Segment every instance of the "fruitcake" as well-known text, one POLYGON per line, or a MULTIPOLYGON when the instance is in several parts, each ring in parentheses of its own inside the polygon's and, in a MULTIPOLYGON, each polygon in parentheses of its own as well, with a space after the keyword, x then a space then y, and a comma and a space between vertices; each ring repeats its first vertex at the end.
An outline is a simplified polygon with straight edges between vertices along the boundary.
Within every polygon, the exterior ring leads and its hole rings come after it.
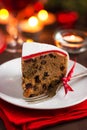
POLYGON ((55 95, 56 91, 60 85, 59 84, 61 83, 62 79, 66 74, 67 70, 68 56, 67 52, 53 45, 46 44, 42 43, 32 42, 34 43, 25 43, 23 44, 22 55, 21 62, 22 60, 22 81, 23 95, 26 97, 33 97, 44 93, 48 93, 51 96, 55 95))

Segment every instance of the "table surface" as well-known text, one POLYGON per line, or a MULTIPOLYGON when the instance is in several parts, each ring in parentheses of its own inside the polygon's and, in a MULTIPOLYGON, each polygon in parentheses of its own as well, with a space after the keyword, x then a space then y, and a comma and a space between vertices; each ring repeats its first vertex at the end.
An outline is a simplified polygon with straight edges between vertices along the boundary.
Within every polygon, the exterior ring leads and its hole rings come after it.
MULTIPOLYGON (((47 130, 74 130, 72 129, 77 130, 87 130, 87 118, 82 118, 84 119, 80 119, 75 121, 71 121, 66 123, 62 123, 52 127, 52 126, 44 129, 47 130)), ((54 34, 57 27, 57 25, 55 26, 54 24, 54 26, 43 28, 45 29, 36 36, 38 37, 33 37, 35 41, 40 42, 51 44, 55 44, 53 37, 54 34)), ((21 57, 21 53, 10 53, 6 51, 4 51, 4 52, 0 54, 0 64, 1 64, 8 61, 9 60, 16 58, 21 57)), ((86 67, 87 67, 87 51, 84 52, 79 54, 70 54, 70 58, 72 59, 76 58, 77 62, 81 64, 86 67)), ((5 130, 5 127, 2 120, 0 118, 0 130, 5 130)))

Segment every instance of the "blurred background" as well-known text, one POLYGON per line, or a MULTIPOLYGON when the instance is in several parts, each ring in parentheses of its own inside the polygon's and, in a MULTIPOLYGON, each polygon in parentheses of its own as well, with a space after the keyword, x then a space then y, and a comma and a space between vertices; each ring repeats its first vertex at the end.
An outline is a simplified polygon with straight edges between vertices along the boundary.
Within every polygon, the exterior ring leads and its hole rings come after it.
MULTIPOLYGON (((0 29, 2 34, 5 39, 7 50, 10 50, 7 48, 11 48, 13 47, 14 49, 20 48, 20 47, 24 41, 31 41, 44 42, 50 44, 55 44, 55 40, 53 36, 57 30, 66 29, 77 29, 82 30, 86 32, 87 30, 87 0, 82 1, 82 0, 39 0, 14 0, 16 1, 10 0, 0 0, 0 29), (16 46, 17 43, 17 48, 16 46)), ((18 51, 14 51, 13 49, 13 52, 20 52, 20 50, 18 51)))
POLYGON ((54 1, 48 0, 25 0, 27 1, 21 0, 14 0, 16 1, 10 0, 0 0, 0 9, 5 8, 11 13, 14 13, 16 15, 20 14, 19 18, 22 19, 22 18, 31 17, 29 16, 33 15, 37 12, 42 9, 46 9, 46 10, 55 14, 58 22, 58 19, 59 21, 61 23, 65 22, 69 22, 70 25, 71 23, 72 22, 76 22, 76 25, 82 26, 83 24, 83 28, 85 26, 87 26, 86 22, 87 18, 87 0, 81 1, 83 0, 61 0, 63 1, 59 0, 52 0, 54 1), (59 19, 58 18, 58 15, 62 13, 67 15, 64 16, 63 14, 61 19, 59 19), (62 21, 63 19, 64 21, 62 21), (65 20, 64 19, 65 17, 65 20))

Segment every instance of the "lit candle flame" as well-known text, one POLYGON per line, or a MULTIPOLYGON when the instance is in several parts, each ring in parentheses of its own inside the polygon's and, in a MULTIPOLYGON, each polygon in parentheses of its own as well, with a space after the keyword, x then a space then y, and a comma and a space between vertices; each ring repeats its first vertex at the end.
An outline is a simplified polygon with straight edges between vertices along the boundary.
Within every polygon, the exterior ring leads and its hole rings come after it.
POLYGON ((4 9, 1 9, 0 12, 0 19, 4 20, 8 19, 9 15, 9 14, 8 10, 4 9))
POLYGON ((43 21, 47 20, 48 18, 48 12, 45 10, 40 10, 38 13, 38 18, 43 21))
POLYGON ((36 16, 32 16, 27 20, 23 20, 20 24, 19 26, 22 31, 24 32, 28 32, 35 33, 40 31, 44 28, 43 27, 40 23, 37 17, 36 16))
POLYGON ((79 36, 73 35, 67 35, 69 36, 64 36, 63 39, 69 42, 82 42, 83 40, 83 38, 79 36))
POLYGON ((34 27, 38 25, 38 21, 37 17, 33 16, 28 19, 28 24, 32 27, 34 27))

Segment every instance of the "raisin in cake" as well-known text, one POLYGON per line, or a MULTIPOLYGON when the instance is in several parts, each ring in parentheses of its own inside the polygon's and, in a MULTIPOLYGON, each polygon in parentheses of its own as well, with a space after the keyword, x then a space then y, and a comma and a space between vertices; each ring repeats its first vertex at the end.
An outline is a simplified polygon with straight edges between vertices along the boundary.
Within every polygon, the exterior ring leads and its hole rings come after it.
POLYGON ((35 43, 25 43, 23 44, 22 57, 22 81, 23 95, 26 97, 31 97, 42 94, 43 93, 47 93, 53 96, 58 88, 60 83, 61 83, 62 79, 66 74, 67 70, 68 56, 67 52, 64 51, 55 46, 46 44, 37 43, 33 42, 35 43))

